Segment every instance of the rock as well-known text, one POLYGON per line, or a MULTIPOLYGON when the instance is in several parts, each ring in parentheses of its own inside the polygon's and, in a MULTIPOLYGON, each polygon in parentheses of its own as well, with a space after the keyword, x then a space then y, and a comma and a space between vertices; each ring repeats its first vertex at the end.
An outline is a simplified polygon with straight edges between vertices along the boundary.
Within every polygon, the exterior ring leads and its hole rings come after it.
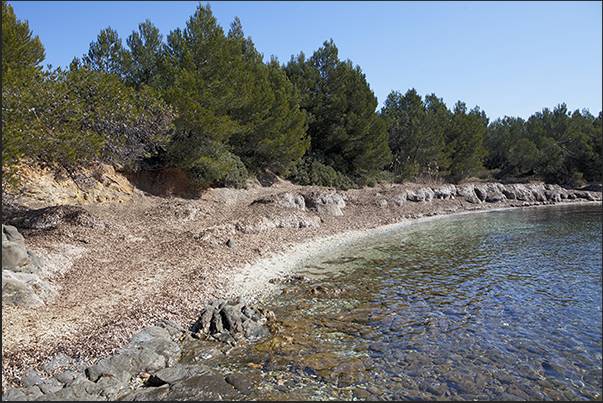
POLYGON ((173 341, 179 340, 182 334, 186 332, 185 328, 179 324, 171 320, 161 320, 155 325, 157 326, 166 329, 170 335, 173 341))
POLYGON ((72 358, 62 353, 59 353, 50 360, 42 365, 41 368, 42 370, 50 373, 56 370, 61 367, 69 365, 76 361, 72 358))
POLYGON ((502 186, 498 184, 475 184, 474 187, 475 193, 481 202, 485 202, 492 203, 500 202, 506 199, 506 197, 501 190, 502 186))
POLYGON ((3 393, 2 398, 3 401, 22 400, 26 400, 26 396, 24 392, 21 389, 12 387, 11 388, 7 388, 5 392, 3 393))
POLYGON ((456 187, 453 185, 446 185, 433 189, 434 193, 434 197, 438 199, 443 199, 445 200, 454 199, 454 198, 456 194, 456 187))
POLYGON ((280 178, 275 174, 270 171, 266 170, 261 170, 256 176, 258 180, 262 187, 270 187, 279 182, 280 178))
POLYGON ((8 241, 17 243, 22 245, 25 246, 24 239, 23 237, 14 226, 8 225, 2 225, 2 241, 8 241))
POLYGON ((237 301, 213 301, 208 304, 202 309, 198 319, 191 327, 191 332, 198 335, 204 334, 222 342, 234 345, 239 340, 243 338, 247 340, 255 341, 261 339, 269 334, 269 330, 263 326, 266 323, 268 314, 252 305, 248 304, 243 300, 237 301))
POLYGON ((345 207, 346 205, 342 195, 336 192, 330 192, 312 191, 304 195, 307 209, 317 210, 318 214, 338 216, 344 215, 341 209, 345 207))
POLYGON ((34 386, 30 386, 23 389, 22 390, 24 394, 28 396, 27 400, 35 400, 40 397, 44 395, 40 388, 36 385, 34 386))
POLYGON ((274 204, 280 207, 287 208, 295 208, 304 211, 306 210, 306 204, 303 195, 296 193, 286 192, 255 200, 250 204, 274 204))
POLYGON ((78 206, 64 205, 58 205, 25 212, 17 215, 11 219, 11 223, 17 227, 29 229, 52 229, 62 224, 67 224, 75 226, 81 226, 93 228, 100 224, 90 213, 83 208, 78 206))
POLYGON ((474 192, 480 202, 484 202, 486 199, 487 193, 483 186, 475 185, 474 186, 474 192))
POLYGON ((253 383, 250 378, 246 375, 239 373, 233 373, 225 376, 225 381, 231 385, 242 393, 246 395, 250 394, 253 390, 253 383))
POLYGON ((393 197, 392 201, 393 199, 394 204, 400 207, 404 205, 404 203, 407 199, 407 195, 406 192, 402 192, 393 197))
POLYGON ((427 188, 421 188, 414 190, 407 190, 407 200, 415 202, 429 202, 434 198, 434 193, 431 189, 427 188))
POLYGON ((370 395, 370 393, 365 389, 359 388, 355 388, 353 391, 353 395, 355 398, 362 399, 367 399, 370 395))
POLYGON ((236 249, 236 245, 235 241, 230 238, 226 241, 225 245, 231 249, 236 249))
POLYGON ((47 300, 59 294, 47 283, 41 280, 38 275, 27 273, 16 273, 9 270, 2 270, 2 300, 3 304, 24 306, 37 306, 44 305, 47 300))
POLYGON ((131 376, 144 372, 153 372, 166 367, 170 361, 174 360, 181 352, 180 345, 172 340, 172 336, 166 328, 158 326, 152 326, 142 330, 134 335, 128 344, 125 349, 118 350, 115 354, 100 360, 95 364, 88 367, 85 371, 87 378, 95 383, 102 377, 113 377, 123 382, 128 382, 131 376))
POLYGON ((195 376, 199 376, 213 373, 212 371, 208 366, 201 364, 197 364, 195 365, 179 365, 172 367, 161 369, 149 377, 147 384, 151 386, 160 386, 164 384, 173 384, 181 380, 195 376))
POLYGON ((304 197, 298 193, 291 194, 293 193, 286 193, 277 196, 277 204, 283 207, 290 208, 296 208, 305 211, 306 209, 306 205, 304 197))
POLYGON ((63 388, 64 385, 58 380, 54 378, 47 378, 49 379, 44 379, 38 386, 43 393, 46 394, 52 393, 57 391, 63 388))
POLYGON ((146 328, 135 334, 134 335, 125 349, 136 349, 140 348, 148 350, 162 356, 166 359, 166 364, 173 357, 179 356, 181 353, 181 349, 180 345, 177 341, 179 337, 177 335, 173 337, 167 327, 155 325, 146 328))
POLYGON ((226 382, 223 377, 212 373, 192 377, 179 381, 172 385, 169 391, 165 396, 165 400, 184 400, 203 401, 210 400, 214 401, 233 400, 240 394, 233 386, 226 382))
POLYGON ((119 400, 126 401, 167 401, 166 397, 170 390, 169 385, 165 384, 164 385, 157 387, 138 389, 126 394, 119 397, 119 400))
POLYGON ((41 273, 40 269, 43 265, 42 260, 26 247, 24 238, 18 231, 16 227, 9 225, 2 225, 2 268, 11 270, 15 272, 19 272, 30 273, 40 275, 41 273))
POLYGON ((246 234, 257 234, 269 231, 278 228, 304 228, 316 226, 320 224, 320 218, 314 215, 307 215, 303 214, 286 214, 281 216, 253 218, 244 221, 240 221, 235 224, 235 229, 246 234))
POLYGON ((57 374, 53 377, 56 379, 60 382, 64 384, 66 384, 71 381, 75 378, 77 374, 73 371, 67 370, 67 371, 57 374))
POLYGON ((26 374, 26 375, 20 378, 21 383, 26 387, 34 386, 35 385, 39 385, 44 379, 41 373, 38 371, 34 369, 30 369, 26 374))
POLYGON ((321 285, 315 286, 308 290, 308 293, 312 295, 318 295, 335 296, 340 294, 344 292, 342 289, 333 287, 325 287, 321 285))
MULTIPOLYGON (((483 201, 477 196, 474 185, 456 185, 456 196, 464 198, 468 202, 473 204, 477 204, 483 201)), ((485 201, 485 197, 483 194, 484 199, 485 201)))

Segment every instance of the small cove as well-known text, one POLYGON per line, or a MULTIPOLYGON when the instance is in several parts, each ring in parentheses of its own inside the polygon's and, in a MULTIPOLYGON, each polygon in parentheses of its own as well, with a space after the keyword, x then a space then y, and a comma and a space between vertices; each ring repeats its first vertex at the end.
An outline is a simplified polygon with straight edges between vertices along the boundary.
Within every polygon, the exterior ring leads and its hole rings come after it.
POLYGON ((247 398, 261 400, 351 400, 356 399, 395 400, 601 400, 601 204, 591 205, 561 205, 454 216, 413 225, 354 244, 314 259, 295 272, 303 280, 284 284, 282 290, 264 302, 279 318, 279 333, 270 339, 244 349, 237 349, 215 365, 224 374, 234 371, 245 373, 255 380, 256 390, 247 398))

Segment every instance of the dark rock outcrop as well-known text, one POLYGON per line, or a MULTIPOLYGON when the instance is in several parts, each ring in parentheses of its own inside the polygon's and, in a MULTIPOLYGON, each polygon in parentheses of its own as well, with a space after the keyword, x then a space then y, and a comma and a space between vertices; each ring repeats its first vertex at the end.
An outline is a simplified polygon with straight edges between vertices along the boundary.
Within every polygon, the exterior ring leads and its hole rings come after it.
POLYGON ((101 223, 82 207, 69 205, 58 205, 34 210, 30 210, 17 214, 10 219, 10 224, 19 228, 26 229, 52 229, 61 224, 67 224, 75 226, 81 226, 93 228, 101 223))
MULTIPOLYGON (((212 343, 234 345, 241 341, 253 342, 271 334, 265 324, 274 318, 274 314, 238 298, 230 301, 216 299, 209 302, 202 310, 199 318, 188 330, 173 321, 163 320, 136 333, 125 347, 79 371, 67 370, 47 378, 35 370, 30 370, 21 380, 22 388, 8 388, 3 395, 3 400, 156 400, 240 400, 253 391, 254 381, 238 373, 221 375, 203 362, 182 359, 184 349, 216 350, 212 343), (207 348, 203 349, 204 343, 211 343, 207 348)), ((59 355, 41 367, 53 373, 62 366, 73 363, 73 359, 63 355, 59 355)), ((211 360, 214 354, 200 354, 202 360, 211 360)))
POLYGON ((234 345, 242 339, 249 341, 256 341, 266 336, 270 333, 264 325, 270 318, 271 314, 251 304, 247 304, 243 298, 235 302, 229 302, 222 300, 213 300, 203 308, 197 321, 192 325, 191 330, 195 336, 199 338, 203 337, 213 339, 234 345))

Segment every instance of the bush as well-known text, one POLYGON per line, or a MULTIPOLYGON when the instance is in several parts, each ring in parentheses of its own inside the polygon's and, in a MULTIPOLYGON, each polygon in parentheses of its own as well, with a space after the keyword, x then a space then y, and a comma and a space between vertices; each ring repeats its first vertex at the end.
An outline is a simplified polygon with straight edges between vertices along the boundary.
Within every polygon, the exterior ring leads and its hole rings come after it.
POLYGON ((245 188, 249 173, 246 167, 239 157, 220 147, 212 148, 200 148, 188 154, 188 159, 175 166, 190 170, 192 175, 191 184, 192 188, 201 189, 213 186, 222 186, 238 188, 245 188), (191 159, 194 155, 195 159, 191 159))
POLYGON ((311 157, 304 157, 299 159, 286 178, 300 185, 313 185, 318 186, 333 187, 340 190, 347 190, 351 188, 357 188, 357 185, 347 176, 337 171, 332 167, 324 164, 317 160, 311 157))

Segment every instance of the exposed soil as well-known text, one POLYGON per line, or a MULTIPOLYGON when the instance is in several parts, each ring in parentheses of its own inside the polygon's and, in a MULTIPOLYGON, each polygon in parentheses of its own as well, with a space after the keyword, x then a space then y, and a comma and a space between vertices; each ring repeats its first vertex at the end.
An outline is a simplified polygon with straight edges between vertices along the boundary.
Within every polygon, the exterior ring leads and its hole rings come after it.
MULTIPOLYGON (((420 186, 414 184, 396 185, 384 184, 376 187, 340 192, 346 201, 342 216, 320 215, 316 225, 303 228, 286 227, 261 229, 262 219, 295 215, 306 217, 316 216, 317 212, 281 207, 275 203, 256 202, 284 192, 303 192, 326 189, 302 187, 279 179, 261 184, 257 181, 244 190, 220 188, 206 190, 195 198, 153 195, 139 191, 133 192, 131 202, 81 206, 93 217, 94 225, 90 227, 63 222, 51 229, 19 229, 28 247, 45 261, 43 278, 59 291, 59 296, 38 307, 2 306, 2 387, 19 386, 18 379, 26 369, 39 366, 60 352, 89 363, 125 345, 134 333, 162 319, 170 319, 187 327, 196 320, 201 307, 212 298, 229 298, 243 289, 258 300, 268 289, 260 282, 241 285, 260 261, 292 251, 303 242, 355 230, 364 230, 428 215, 448 214, 473 209, 491 209, 522 204, 508 202, 471 204, 460 199, 445 200, 435 199, 430 202, 406 202, 400 207, 390 200, 404 188, 420 186), (236 225, 242 223, 257 227, 257 233, 239 231, 236 225)), ((3 222, 12 212, 3 211, 3 222)), ((35 208, 45 207, 39 200, 35 208)))

